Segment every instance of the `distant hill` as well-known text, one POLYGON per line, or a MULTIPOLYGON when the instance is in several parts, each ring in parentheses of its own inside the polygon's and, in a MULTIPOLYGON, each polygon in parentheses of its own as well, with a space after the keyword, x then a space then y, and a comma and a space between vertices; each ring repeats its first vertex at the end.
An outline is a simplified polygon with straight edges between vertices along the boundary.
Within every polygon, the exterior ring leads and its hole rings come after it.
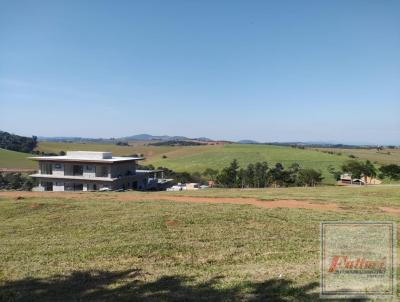
POLYGON ((237 143, 242 144, 260 144, 260 142, 253 140, 247 139, 243 139, 245 140, 241 140, 237 141, 237 143))
MULTIPOLYGON (((123 137, 111 138, 96 138, 74 137, 38 137, 38 141, 47 142, 58 142, 81 143, 107 143, 114 144, 118 141, 122 141, 126 142, 131 141, 157 142, 168 141, 195 141, 213 143, 224 142, 231 143, 230 141, 220 140, 215 140, 205 137, 190 138, 185 136, 155 135, 147 134, 137 134, 123 137)), ((243 139, 237 141, 238 144, 260 144, 282 146, 291 146, 317 148, 346 148, 350 149, 367 148, 374 148, 378 145, 368 144, 345 144, 330 142, 304 142, 300 141, 284 142, 261 142, 250 139, 243 139)))
POLYGON ((44 142, 71 142, 75 143, 79 142, 104 143, 115 143, 115 141, 194 141, 209 142, 213 142, 213 140, 206 137, 193 138, 189 138, 184 136, 177 136, 161 135, 161 136, 146 134, 138 134, 134 135, 116 138, 95 138, 73 137, 38 137, 38 140, 44 142))
POLYGON ((186 140, 190 140, 190 138, 182 136, 167 136, 169 135, 156 136, 148 134, 137 134, 139 135, 135 135, 124 137, 119 138, 120 140, 139 141, 171 141, 186 140))

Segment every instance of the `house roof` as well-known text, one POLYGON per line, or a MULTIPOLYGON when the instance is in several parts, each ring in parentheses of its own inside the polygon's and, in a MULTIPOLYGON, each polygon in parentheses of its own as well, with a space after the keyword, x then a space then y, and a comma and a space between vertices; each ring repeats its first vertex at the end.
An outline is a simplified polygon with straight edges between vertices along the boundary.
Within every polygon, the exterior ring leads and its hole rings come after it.
POLYGON ((130 161, 143 160, 143 157, 114 157, 111 152, 105 152, 83 151, 68 151, 66 155, 62 156, 45 156, 29 157, 29 159, 40 161, 61 162, 83 162, 104 163, 126 162, 130 161))

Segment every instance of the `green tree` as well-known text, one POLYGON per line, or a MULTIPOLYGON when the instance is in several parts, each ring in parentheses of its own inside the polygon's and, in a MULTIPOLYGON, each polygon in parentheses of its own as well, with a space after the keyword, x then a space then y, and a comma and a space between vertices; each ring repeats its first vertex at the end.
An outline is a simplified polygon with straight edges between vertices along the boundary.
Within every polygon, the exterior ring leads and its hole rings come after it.
POLYGON ((228 187, 237 187, 238 185, 238 173, 239 167, 238 163, 236 159, 234 159, 230 164, 228 167, 224 168, 221 172, 217 177, 217 182, 222 185, 228 187))
POLYGON ((366 185, 367 183, 367 177, 374 178, 376 177, 377 173, 377 171, 373 163, 368 160, 363 164, 363 174, 365 182, 366 185))
POLYGON ((361 175, 362 177, 364 171, 364 167, 363 163, 360 162, 355 160, 350 160, 352 161, 348 161, 344 164, 341 167, 342 172, 351 174, 352 176, 352 178, 361 178, 361 175))
POLYGON ((380 167, 379 170, 381 173, 383 177, 387 177, 391 179, 392 180, 399 180, 400 178, 400 166, 395 164, 388 164, 390 165, 385 165, 380 167))
POLYGON ((207 170, 206 168, 202 174, 205 177, 209 179, 207 180, 210 180, 215 181, 218 175, 219 171, 211 168, 207 168, 207 170))
POLYGON ((245 185, 249 187, 254 187, 255 185, 255 168, 254 164, 250 163, 247 167, 245 171, 245 185))
POLYGON ((308 168, 306 169, 300 169, 298 175, 297 183, 298 185, 307 186, 316 186, 316 185, 321 183, 323 179, 321 172, 317 171, 313 169, 308 168))
POLYGON ((254 167, 255 174, 254 177, 254 183, 257 188, 264 187, 266 186, 267 182, 268 165, 267 162, 257 162, 254 167))

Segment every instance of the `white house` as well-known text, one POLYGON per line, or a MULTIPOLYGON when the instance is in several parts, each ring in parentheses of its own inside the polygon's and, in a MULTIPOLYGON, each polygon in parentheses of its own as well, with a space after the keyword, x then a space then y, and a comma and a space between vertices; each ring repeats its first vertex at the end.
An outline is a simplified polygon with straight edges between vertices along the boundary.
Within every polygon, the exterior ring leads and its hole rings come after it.
POLYGON ((39 172, 30 176, 38 179, 38 186, 34 190, 41 191, 93 191, 105 189, 115 190, 122 189, 144 190, 153 189, 162 189, 162 184, 166 182, 161 174, 161 179, 156 178, 158 173, 163 172, 156 170, 137 170, 137 161, 145 159, 141 157, 114 157, 111 152, 75 151, 68 151, 65 156, 50 156, 30 157, 30 159, 38 161, 39 165, 39 172))

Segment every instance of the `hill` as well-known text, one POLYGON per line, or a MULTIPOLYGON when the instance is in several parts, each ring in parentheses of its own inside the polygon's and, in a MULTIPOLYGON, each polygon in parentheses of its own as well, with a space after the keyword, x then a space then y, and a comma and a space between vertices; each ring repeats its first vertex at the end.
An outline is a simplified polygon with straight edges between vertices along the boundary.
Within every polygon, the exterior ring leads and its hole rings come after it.
POLYGON ((168 158, 162 158, 156 155, 146 161, 157 167, 164 166, 177 171, 200 172, 204 171, 206 168, 221 169, 229 164, 233 159, 237 159, 240 166, 244 167, 251 163, 259 161, 267 161, 271 166, 279 162, 286 167, 296 162, 305 168, 313 168, 321 171, 325 179, 324 183, 334 183, 334 179, 328 171, 328 167, 331 166, 338 168, 342 163, 348 159, 344 156, 328 154, 313 150, 269 145, 239 144, 228 144, 205 149, 194 149, 186 148, 185 152, 179 151, 172 151, 164 155, 168 158))
POLYGON ((350 158, 353 158, 361 160, 369 160, 377 164, 385 165, 388 164, 400 164, 400 148, 385 148, 381 149, 373 148, 360 148, 356 149, 340 148, 316 148, 321 152, 330 152, 334 154, 341 154, 346 156, 350 158))
POLYGON ((19 169, 33 169, 37 168, 37 163, 36 163, 31 160, 30 160, 26 158, 33 155, 30 154, 13 151, 2 149, 0 149, 0 168, 19 169))

